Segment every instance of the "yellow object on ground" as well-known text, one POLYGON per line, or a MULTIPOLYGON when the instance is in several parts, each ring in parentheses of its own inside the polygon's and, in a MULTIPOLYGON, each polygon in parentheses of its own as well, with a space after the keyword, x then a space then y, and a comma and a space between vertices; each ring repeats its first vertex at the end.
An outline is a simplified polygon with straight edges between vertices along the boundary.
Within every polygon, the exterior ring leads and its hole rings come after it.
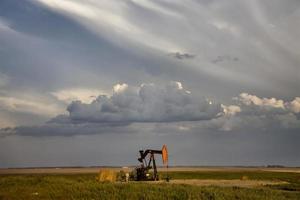
POLYGON ((117 173, 113 170, 105 169, 101 169, 99 172, 97 179, 99 181, 103 182, 107 181, 111 182, 115 182, 117 177, 117 173))

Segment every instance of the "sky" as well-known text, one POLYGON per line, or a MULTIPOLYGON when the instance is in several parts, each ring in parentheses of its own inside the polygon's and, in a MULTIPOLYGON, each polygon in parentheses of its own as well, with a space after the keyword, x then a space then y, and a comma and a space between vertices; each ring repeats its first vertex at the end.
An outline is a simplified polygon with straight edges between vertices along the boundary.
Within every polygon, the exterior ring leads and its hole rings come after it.
POLYGON ((88 0, 0 0, 0 168, 15 167, 78 166, 112 165, 117 166, 137 165, 138 149, 160 149, 164 143, 168 146, 170 165, 197 165, 208 166, 241 165, 254 166, 273 165, 300 166, 300 0, 220 0, 124 0, 120 1, 88 0))

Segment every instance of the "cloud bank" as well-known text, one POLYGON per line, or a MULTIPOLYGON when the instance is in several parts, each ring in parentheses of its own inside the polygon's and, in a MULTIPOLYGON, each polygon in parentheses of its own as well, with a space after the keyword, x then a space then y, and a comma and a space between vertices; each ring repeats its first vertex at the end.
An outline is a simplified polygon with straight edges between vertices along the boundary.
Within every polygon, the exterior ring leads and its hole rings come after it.
POLYGON ((99 134, 108 133, 137 132, 142 128, 139 126, 151 127, 155 131, 161 131, 168 130, 174 133, 178 132, 193 133, 205 130, 209 130, 215 132, 239 132, 245 130, 255 130, 261 132, 273 130, 295 131, 300 129, 300 98, 296 97, 290 101, 285 101, 280 99, 260 97, 246 93, 242 93, 238 96, 232 98, 232 104, 227 105, 215 103, 207 98, 195 96, 191 91, 185 89, 181 83, 173 81, 166 84, 143 83, 139 86, 131 86, 127 84, 117 84, 113 87, 111 95, 99 95, 96 99, 89 103, 85 103, 79 100, 71 102, 66 109, 68 114, 59 115, 53 118, 45 124, 38 126, 20 126, 13 128, 5 128, 0 131, 2 136, 13 135, 50 136, 62 136, 99 134))
POLYGON ((246 93, 241 93, 238 97, 234 97, 233 100, 235 104, 227 106, 223 105, 222 106, 224 113, 222 118, 212 121, 220 130, 227 131, 246 129, 254 130, 253 129, 262 131, 269 130, 276 130, 274 129, 283 130, 295 130, 300 129, 300 109, 300 98, 296 97, 291 101, 285 101, 280 99, 272 98, 261 98, 257 96, 246 93))
POLYGON ((138 122, 167 122, 190 121, 210 120, 217 117, 222 111, 220 104, 215 104, 204 98, 197 98, 189 91, 184 89, 180 82, 170 82, 169 84, 163 85, 158 85, 153 83, 147 84, 142 84, 138 87, 130 86, 126 84, 118 84, 113 87, 113 92, 111 96, 107 95, 101 95, 90 103, 84 103, 80 101, 74 101, 66 108, 70 115, 59 116, 51 120, 53 122, 59 123, 68 121, 74 123, 108 123, 123 122, 127 123, 138 122))

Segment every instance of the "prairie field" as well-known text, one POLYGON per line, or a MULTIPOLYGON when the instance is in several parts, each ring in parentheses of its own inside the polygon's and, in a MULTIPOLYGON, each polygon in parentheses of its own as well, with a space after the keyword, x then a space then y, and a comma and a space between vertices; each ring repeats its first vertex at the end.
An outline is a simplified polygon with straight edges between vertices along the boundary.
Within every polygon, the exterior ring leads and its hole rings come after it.
POLYGON ((127 183, 121 182, 96 182, 97 169, 81 170, 77 169, 75 173, 73 168, 69 174, 67 169, 64 169, 64 174, 60 171, 38 171, 32 170, 32 173, 16 170, 14 171, 0 171, 0 199, 7 200, 29 200, 33 199, 54 200, 66 200, 70 199, 74 200, 119 199, 190 199, 212 200, 252 199, 271 199, 275 200, 294 199, 300 199, 300 173, 293 170, 277 170, 245 168, 227 169, 220 168, 216 169, 205 168, 191 170, 193 169, 171 169, 167 172, 162 169, 160 173, 161 180, 157 182, 131 182, 127 183), (167 175, 171 178, 170 183, 164 180, 167 175))

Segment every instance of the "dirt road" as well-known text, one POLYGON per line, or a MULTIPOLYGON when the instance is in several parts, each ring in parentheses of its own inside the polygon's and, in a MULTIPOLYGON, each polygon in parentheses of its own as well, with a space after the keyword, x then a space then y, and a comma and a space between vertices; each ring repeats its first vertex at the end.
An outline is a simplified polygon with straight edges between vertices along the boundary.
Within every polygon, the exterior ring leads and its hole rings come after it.
POLYGON ((229 180, 223 180, 203 179, 185 179, 187 180, 182 179, 183 180, 179 179, 175 180, 171 180, 170 183, 175 184, 184 184, 202 186, 212 186, 231 187, 235 186, 238 187, 243 187, 250 188, 263 186, 270 185, 287 184, 289 183, 281 181, 261 180, 241 180, 237 179, 229 180))

